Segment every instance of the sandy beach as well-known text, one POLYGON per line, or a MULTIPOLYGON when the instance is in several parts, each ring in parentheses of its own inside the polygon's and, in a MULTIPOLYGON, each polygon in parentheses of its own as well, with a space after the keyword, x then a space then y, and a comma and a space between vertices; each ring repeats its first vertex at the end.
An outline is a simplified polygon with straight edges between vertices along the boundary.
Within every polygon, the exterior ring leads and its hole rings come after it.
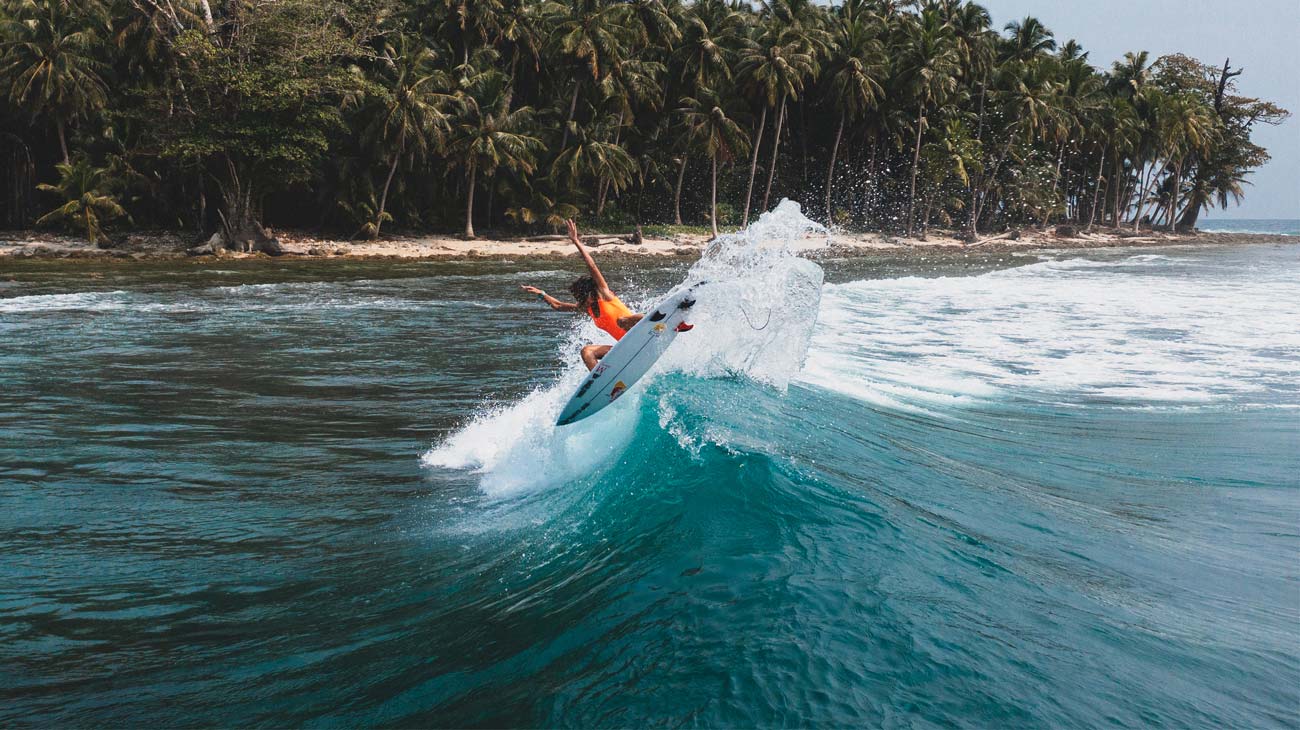
MULTIPOLYGON (((1228 245, 1258 243, 1297 243, 1296 237, 1263 234, 1199 232, 1175 234, 1147 231, 1136 233, 1129 229, 1095 228, 1090 232, 1034 228, 989 235, 969 244, 952 231, 933 231, 923 238, 907 238, 887 233, 832 232, 829 236, 811 235, 805 239, 806 249, 814 256, 844 256, 897 255, 909 252, 948 253, 1071 248, 1095 248, 1199 244, 1228 245)), ((287 258, 446 259, 509 257, 576 257, 574 249, 562 236, 486 237, 468 240, 450 235, 394 235, 373 241, 321 238, 305 232, 283 231, 275 233, 287 258)), ((110 248, 98 247, 79 237, 39 231, 0 231, 0 259, 119 259, 142 260, 224 258, 272 258, 260 253, 253 254, 222 250, 210 253, 193 235, 163 232, 135 233, 118 237, 110 248)), ((681 257, 698 257, 710 241, 708 235, 681 233, 658 237, 647 236, 639 243, 633 243, 631 234, 600 233, 584 236, 584 242, 600 255, 681 257)))

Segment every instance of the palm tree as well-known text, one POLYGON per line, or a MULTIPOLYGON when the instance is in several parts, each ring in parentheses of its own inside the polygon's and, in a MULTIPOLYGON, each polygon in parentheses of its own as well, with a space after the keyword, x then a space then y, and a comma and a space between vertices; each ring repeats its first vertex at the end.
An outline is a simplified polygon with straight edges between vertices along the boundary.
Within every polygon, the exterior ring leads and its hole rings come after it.
POLYGON ((551 167, 551 176, 559 187, 574 192, 600 180, 608 180, 617 193, 633 182, 637 165, 625 148, 618 144, 608 141, 609 130, 613 125, 607 120, 605 124, 597 123, 581 127, 574 122, 569 125, 569 145, 560 150, 551 167))
POLYGON ((1145 86, 1150 72, 1148 51, 1137 52, 1126 52, 1123 61, 1114 62, 1111 77, 1111 82, 1114 89, 1126 97, 1131 98, 1141 93, 1145 86))
POLYGON ((711 89, 701 89, 696 97, 683 98, 682 114, 687 126, 689 137, 709 157, 711 165, 711 196, 710 221, 713 238, 718 236, 717 215, 717 174, 719 163, 728 164, 747 151, 750 142, 737 120, 738 113, 728 104, 726 99, 711 89))
POLYGON ((828 167, 825 197, 825 210, 827 222, 832 222, 832 192, 836 159, 846 122, 855 121, 867 111, 874 108, 883 92, 880 81, 888 71, 883 46, 877 36, 878 31, 867 14, 855 12, 857 6, 850 4, 843 8, 835 29, 832 54, 833 64, 828 84, 832 105, 840 110, 839 120, 828 167))
POLYGON ((1056 169, 1053 186, 1055 190, 1062 178, 1061 165, 1062 156, 1067 147, 1078 153, 1081 148, 1080 141, 1087 137, 1087 125, 1092 118, 1108 104, 1102 80, 1094 68, 1087 63, 1087 54, 1069 47, 1075 41, 1069 41, 1060 53, 1059 70, 1062 76, 1059 98, 1064 138, 1060 142, 1056 169))
POLYGON ((682 33, 670 10, 662 0, 625 0, 630 11, 630 16, 635 22, 631 28, 638 36, 638 46, 671 49, 682 39, 682 33))
MULTIPOLYGON (((960 2, 956 0, 944 0, 943 7, 946 20, 953 29, 955 47, 964 81, 978 88, 977 97, 975 145, 983 145, 985 125, 985 105, 990 76, 995 66, 996 48, 1000 38, 991 28, 991 17, 984 7, 973 2, 960 2)), ((979 184, 980 171, 972 170, 967 179, 967 200, 966 239, 973 241, 978 238, 979 184)))
POLYGON ((530 62, 531 71, 535 74, 541 70, 547 22, 562 10, 563 6, 551 0, 509 0, 497 22, 498 44, 502 41, 509 43, 511 50, 510 78, 511 82, 510 92, 512 97, 516 88, 519 61, 525 54, 530 62))
POLYGON ((580 70, 576 71, 570 103, 560 148, 567 146, 571 123, 575 118, 581 90, 585 80, 602 85, 627 57, 624 38, 629 19, 628 5, 608 0, 570 0, 557 17, 552 38, 557 54, 576 63, 580 70))
POLYGON ((103 223, 126 216, 126 212, 108 191, 107 168, 95 168, 85 157, 78 157, 75 162, 56 164, 60 178, 57 184, 41 184, 37 186, 39 190, 58 194, 65 201, 62 205, 38 219, 37 223, 42 225, 60 220, 84 230, 87 240, 94 244, 101 240, 103 223))
POLYGON ((530 175, 534 170, 535 156, 543 147, 542 141, 525 133, 532 116, 532 109, 526 106, 511 110, 507 108, 510 96, 507 90, 508 78, 498 70, 474 71, 472 67, 455 99, 461 110, 453 123, 449 147, 457 164, 465 167, 467 180, 466 213, 464 236, 468 239, 474 238, 473 218, 474 196, 478 173, 492 179, 501 167, 530 175))
POLYGON ((1094 184, 1093 197, 1086 229, 1090 230, 1096 224, 1099 204, 1102 194, 1105 167, 1108 153, 1113 161, 1111 178, 1106 184, 1118 187, 1118 179, 1124 157, 1130 149, 1136 122, 1131 106, 1122 98, 1109 96, 1086 116, 1085 134, 1094 146, 1099 148, 1097 170, 1094 184))
POLYGON ((471 40, 477 40, 480 45, 484 45, 500 31, 498 23, 505 13, 505 9, 500 0, 443 0, 443 4, 448 14, 443 21, 449 26, 443 31, 449 39, 460 41, 462 52, 462 64, 468 64, 472 52, 471 40))
POLYGON ((1004 28, 1011 35, 1008 44, 1008 52, 1009 60, 1027 63, 1044 54, 1056 50, 1057 46, 1052 33, 1037 19, 1028 15, 1023 20, 1010 22, 1004 28))
POLYGON ((706 88, 732 79, 732 65, 735 53, 742 40, 744 16, 723 0, 700 0, 691 5, 682 25, 681 41, 674 50, 674 59, 680 68, 678 80, 692 88, 706 88))
POLYGON ((386 215, 385 211, 390 188, 400 162, 407 156, 415 160, 423 159, 432 149, 442 148, 449 125, 449 116, 445 108, 453 97, 437 90, 452 83, 447 73, 436 68, 437 55, 414 36, 400 35, 395 44, 386 44, 379 55, 375 75, 382 92, 377 101, 374 116, 365 135, 377 143, 391 146, 391 160, 378 202, 373 225, 366 228, 369 238, 377 238, 386 215))
MULTIPOLYGON (((740 46, 745 42, 746 16, 725 0, 698 0, 689 7, 682 20, 680 42, 674 50, 672 57, 675 72, 665 84, 665 97, 671 83, 676 82, 688 89, 716 88, 719 84, 731 82, 734 76, 733 69, 740 46)), ((674 223, 681 226, 681 196, 689 155, 679 139, 680 154, 674 155, 673 163, 677 168, 676 182, 673 199, 674 223)))
POLYGON ((12 103, 31 112, 33 117, 50 116, 55 126, 64 164, 71 163, 66 135, 66 126, 102 108, 107 104, 107 87, 101 75, 105 65, 96 56, 95 49, 98 41, 91 22, 104 11, 98 0, 73 3, 66 0, 32 0, 17 4, 12 16, 4 20, 0 35, 5 41, 0 59, 0 80, 12 103))
POLYGON ((925 9, 916 22, 910 24, 902 71, 902 76, 906 85, 910 87, 917 106, 917 115, 906 227, 906 235, 910 236, 913 230, 917 175, 919 168, 922 135, 925 129, 929 107, 941 102, 956 89, 956 75, 958 68, 952 30, 934 9, 925 9))
POLYGON ((754 139, 749 180, 742 217, 742 226, 747 225, 759 150, 768 110, 779 109, 774 139, 774 149, 763 206, 766 210, 777 158, 787 99, 796 97, 802 92, 805 82, 815 71, 814 59, 798 41, 782 43, 776 41, 779 31, 770 29, 748 45, 741 51, 740 70, 746 86, 759 95, 763 104, 759 123, 754 139))
POLYGON ((1190 154, 1207 151, 1216 133, 1214 113, 1198 98, 1187 91, 1169 96, 1162 108, 1161 130, 1160 135, 1164 143, 1169 172, 1168 181, 1168 222, 1172 229, 1177 219, 1177 208, 1180 201, 1183 163, 1190 154))
POLYGON ((781 132, 786 114, 787 102, 798 102, 805 83, 815 79, 820 70, 819 59, 827 53, 831 38, 822 27, 822 16, 818 7, 809 0, 765 0, 764 29, 758 43, 764 47, 782 46, 791 66, 785 71, 792 79, 791 90, 782 95, 774 137, 773 150, 762 206, 765 210, 768 206, 781 144, 781 132))
MULTIPOLYGON (((661 90, 658 80, 664 75, 664 65, 657 61, 631 58, 618 66, 609 76, 602 89, 606 106, 613 106, 617 111, 617 120, 613 127, 613 145, 620 146, 623 129, 629 126, 636 127, 636 111, 638 106, 652 113, 658 106, 661 90)), ((613 182, 610 177, 599 177, 596 215, 600 216, 603 212, 608 190, 613 182)), ((625 180, 622 185, 615 186, 616 193, 627 185, 625 180)))

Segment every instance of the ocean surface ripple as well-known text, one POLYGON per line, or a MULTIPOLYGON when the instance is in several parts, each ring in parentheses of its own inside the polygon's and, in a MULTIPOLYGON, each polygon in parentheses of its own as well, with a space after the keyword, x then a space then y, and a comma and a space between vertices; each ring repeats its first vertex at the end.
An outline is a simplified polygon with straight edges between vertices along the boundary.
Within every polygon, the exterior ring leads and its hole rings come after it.
POLYGON ((207 271, 107 267, 92 281, 55 270, 15 271, 0 296, 0 725, 749 726, 1296 726, 1300 689, 1300 246, 1262 246, 960 257, 927 262, 807 261, 791 249, 818 245, 818 233, 788 207, 745 236, 730 239, 697 264, 612 265, 608 273, 625 299, 643 306, 683 279, 709 279, 713 293, 657 372, 600 416, 557 430, 553 416, 582 375, 575 348, 603 334, 516 295, 521 282, 559 291, 575 273, 530 262, 301 265, 207 271))

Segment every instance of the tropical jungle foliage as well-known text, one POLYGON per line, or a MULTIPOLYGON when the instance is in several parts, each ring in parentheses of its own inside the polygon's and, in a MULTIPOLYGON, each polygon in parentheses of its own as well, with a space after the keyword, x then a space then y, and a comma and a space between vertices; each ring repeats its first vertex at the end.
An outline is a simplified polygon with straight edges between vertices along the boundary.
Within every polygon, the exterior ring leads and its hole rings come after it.
POLYGON ((345 235, 376 237, 385 229, 538 230, 580 214, 610 226, 657 223, 741 225, 783 196, 801 200, 810 213, 839 225, 917 233, 935 225, 963 230, 968 236, 1018 225, 1194 226, 1202 210, 1240 197, 1250 172, 1269 158, 1250 138, 1253 125, 1281 123, 1287 111, 1236 92, 1237 70, 1175 55, 1153 59, 1141 51, 1100 67, 1073 40, 1062 43, 1033 16, 995 30, 985 9, 967 1, 852 0, 826 7, 807 0, 769 0, 756 7, 737 0, 115 0, 0 0, 0 225, 19 227, 41 220, 64 220, 97 238, 101 223, 116 218, 138 225, 220 233, 227 246, 258 248, 266 225, 323 228, 345 235))

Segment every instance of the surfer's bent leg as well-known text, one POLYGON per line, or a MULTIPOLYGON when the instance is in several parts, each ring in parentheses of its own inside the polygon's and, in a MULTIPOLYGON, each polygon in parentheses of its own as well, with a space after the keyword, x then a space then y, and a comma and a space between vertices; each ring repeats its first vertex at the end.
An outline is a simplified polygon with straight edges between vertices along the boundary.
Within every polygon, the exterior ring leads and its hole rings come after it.
POLYGON ((582 348, 581 353, 582 359, 588 370, 593 370, 598 361, 606 355, 613 347, 609 345, 589 345, 582 348))
POLYGON ((617 326, 625 331, 629 330, 638 322, 643 318, 644 315, 636 314, 621 317, 616 320, 617 326))

